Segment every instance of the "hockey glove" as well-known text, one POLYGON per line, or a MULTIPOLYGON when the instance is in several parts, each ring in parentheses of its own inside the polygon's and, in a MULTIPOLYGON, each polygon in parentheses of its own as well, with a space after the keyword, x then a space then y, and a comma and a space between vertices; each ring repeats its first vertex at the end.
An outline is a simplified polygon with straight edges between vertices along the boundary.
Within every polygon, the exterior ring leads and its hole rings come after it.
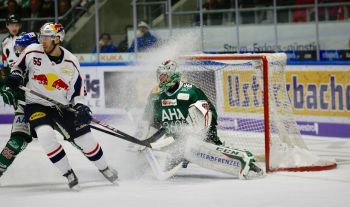
POLYGON ((22 73, 18 70, 13 70, 15 71, 10 71, 12 72, 8 74, 7 80, 7 84, 10 88, 14 90, 18 90, 18 87, 21 85, 23 85, 24 79, 22 73))
POLYGON ((86 124, 90 124, 90 123, 92 119, 92 113, 89 107, 85 105, 79 103, 72 107, 76 110, 75 117, 76 121, 80 123, 86 124))
POLYGON ((2 96, 3 100, 4 103, 10 105, 14 106, 15 111, 17 109, 18 101, 16 97, 16 95, 15 91, 14 91, 5 85, 0 88, 0 95, 2 96))

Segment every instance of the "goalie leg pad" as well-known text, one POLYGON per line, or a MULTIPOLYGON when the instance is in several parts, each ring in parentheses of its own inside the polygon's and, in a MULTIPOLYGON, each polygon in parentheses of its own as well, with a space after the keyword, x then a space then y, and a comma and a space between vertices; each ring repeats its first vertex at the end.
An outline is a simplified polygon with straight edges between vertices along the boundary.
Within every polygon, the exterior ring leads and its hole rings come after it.
POLYGON ((186 144, 185 155, 185 159, 186 159, 200 166, 237 176, 241 179, 248 179, 252 164, 255 162, 254 156, 248 151, 230 148, 231 147, 219 146, 215 145, 198 140, 194 139, 190 139, 186 144))

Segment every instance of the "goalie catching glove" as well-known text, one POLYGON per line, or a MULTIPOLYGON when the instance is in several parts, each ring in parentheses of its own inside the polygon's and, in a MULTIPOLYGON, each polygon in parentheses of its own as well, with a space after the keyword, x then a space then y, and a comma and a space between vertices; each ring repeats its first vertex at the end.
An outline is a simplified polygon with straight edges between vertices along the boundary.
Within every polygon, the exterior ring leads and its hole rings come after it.
POLYGON ((195 103, 190 105, 188 111, 188 115, 186 119, 187 123, 197 131, 195 132, 201 132, 206 131, 209 129, 212 119, 212 113, 209 106, 208 102, 203 100, 200 100, 195 103))

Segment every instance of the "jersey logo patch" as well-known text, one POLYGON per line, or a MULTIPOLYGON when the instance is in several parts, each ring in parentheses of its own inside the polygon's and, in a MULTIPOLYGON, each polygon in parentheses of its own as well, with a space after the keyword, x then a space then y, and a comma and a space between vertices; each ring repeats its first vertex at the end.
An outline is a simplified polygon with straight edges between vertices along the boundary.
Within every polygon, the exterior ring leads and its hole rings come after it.
POLYGON ((29 120, 32 121, 37 119, 42 118, 46 116, 46 113, 42 112, 36 112, 30 116, 29 120))
POLYGON ((189 100, 190 97, 189 94, 185 93, 180 93, 177 95, 177 99, 180 100, 189 100))
POLYGON ((185 84, 184 82, 183 87, 188 88, 192 88, 192 84, 186 83, 185 84))
POLYGON ((65 75, 69 76, 73 76, 74 74, 74 70, 71 68, 60 68, 60 72, 65 75))
POLYGON ((177 104, 177 100, 175 99, 165 99, 161 101, 162 106, 176 106, 177 104))
POLYGON ((32 80, 34 80, 38 82, 39 84, 43 85, 45 89, 49 91, 58 90, 67 90, 69 89, 69 85, 60 78, 59 78, 57 74, 52 73, 49 73, 45 74, 34 74, 32 78, 32 80))

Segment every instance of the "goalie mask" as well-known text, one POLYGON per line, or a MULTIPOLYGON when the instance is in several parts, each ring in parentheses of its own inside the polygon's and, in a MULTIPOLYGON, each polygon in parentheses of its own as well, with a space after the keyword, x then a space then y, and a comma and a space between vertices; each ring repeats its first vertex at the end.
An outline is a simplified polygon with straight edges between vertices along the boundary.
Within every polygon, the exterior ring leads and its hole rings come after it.
POLYGON ((179 81, 181 80, 181 73, 177 71, 176 72, 177 66, 175 62, 170 60, 166 60, 158 67, 157 72, 157 79, 159 83, 159 87, 161 92, 165 92, 166 91, 173 86, 179 81))

